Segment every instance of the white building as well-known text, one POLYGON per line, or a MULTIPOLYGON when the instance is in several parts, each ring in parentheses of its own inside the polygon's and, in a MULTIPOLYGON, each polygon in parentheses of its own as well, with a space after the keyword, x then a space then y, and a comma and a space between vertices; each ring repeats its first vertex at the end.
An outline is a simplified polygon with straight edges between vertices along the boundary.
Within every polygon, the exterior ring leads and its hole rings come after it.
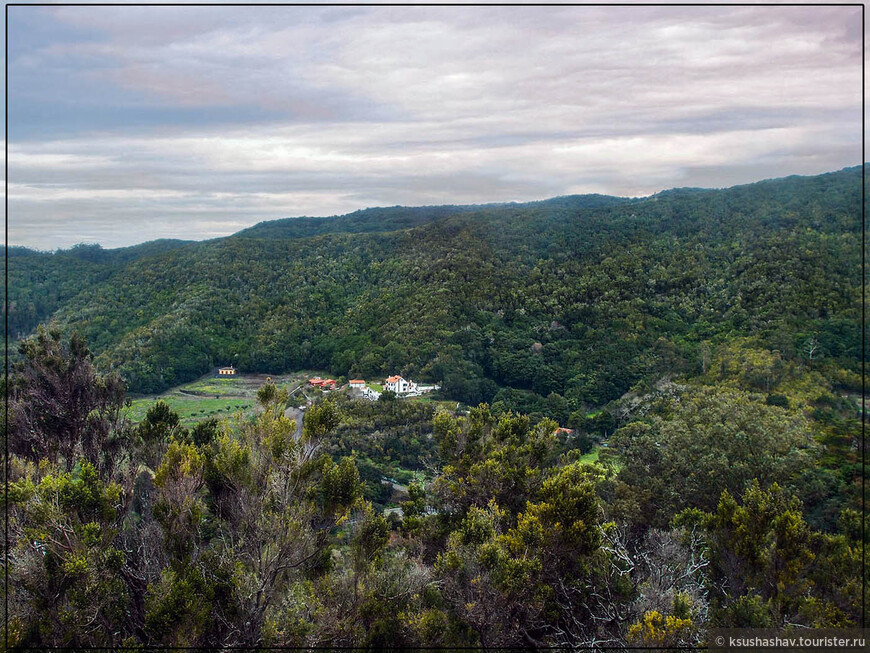
POLYGON ((416 384, 397 375, 386 378, 384 385, 384 389, 394 392, 398 395, 406 394, 415 390, 416 388, 416 384))

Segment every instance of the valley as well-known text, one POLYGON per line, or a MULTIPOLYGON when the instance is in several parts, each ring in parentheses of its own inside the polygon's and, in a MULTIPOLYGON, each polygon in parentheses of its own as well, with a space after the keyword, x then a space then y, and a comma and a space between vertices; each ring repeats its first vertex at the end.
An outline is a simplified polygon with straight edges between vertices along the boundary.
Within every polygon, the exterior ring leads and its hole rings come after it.
MULTIPOLYGON (((203 242, 160 242, 119 251, 86 246, 55 252, 9 251, 9 322, 15 336, 10 384, 11 520, 14 542, 11 604, 18 641, 45 641, 39 628, 56 618, 34 598, 31 582, 55 586, 56 608, 111 620, 123 613, 128 641, 175 645, 369 645, 518 646, 529 639, 576 646, 603 638, 627 645, 657 641, 678 645, 702 643, 711 624, 755 624, 854 625, 861 616, 860 561, 862 532, 861 169, 850 168, 818 177, 792 177, 720 190, 676 189, 645 198, 568 197, 517 205, 373 209, 335 218, 265 223, 226 238, 203 242)), ((116 641, 71 624, 55 643, 116 641)))
POLYGON ((867 312, 864 7, 851 3, 562 4, 314 3, 12 3, 6 9, 6 296, 2 306, 7 340, 6 409, 0 416, 5 451, 2 651, 738 651, 737 643, 864 641, 867 634, 867 312))

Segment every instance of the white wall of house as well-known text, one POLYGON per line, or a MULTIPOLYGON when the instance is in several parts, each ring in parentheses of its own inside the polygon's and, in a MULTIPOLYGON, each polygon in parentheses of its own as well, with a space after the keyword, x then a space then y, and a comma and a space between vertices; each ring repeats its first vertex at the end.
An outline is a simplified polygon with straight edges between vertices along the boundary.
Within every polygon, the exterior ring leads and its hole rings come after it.
POLYGON ((390 390, 398 394, 404 394, 410 391, 411 387, 413 384, 400 376, 396 381, 386 381, 384 386, 386 390, 390 390))

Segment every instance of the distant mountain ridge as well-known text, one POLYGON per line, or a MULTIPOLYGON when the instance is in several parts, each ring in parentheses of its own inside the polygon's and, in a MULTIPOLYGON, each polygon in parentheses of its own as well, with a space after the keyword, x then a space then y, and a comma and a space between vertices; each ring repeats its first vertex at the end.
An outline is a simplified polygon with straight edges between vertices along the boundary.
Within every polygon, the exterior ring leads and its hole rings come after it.
POLYGON ((36 250, 19 246, 10 245, 8 252, 8 257, 35 256, 53 256, 70 257, 98 263, 110 263, 125 262, 157 254, 200 241, 173 239, 157 239, 131 246, 116 248, 104 248, 98 244, 84 243, 76 245, 68 249, 60 249, 53 251, 36 250))
POLYGON ((499 207, 554 206, 581 208, 593 208, 635 201, 634 199, 595 194, 563 196, 521 203, 514 202, 492 203, 472 205, 441 205, 410 207, 402 206, 365 208, 347 214, 324 217, 312 217, 302 216, 263 221, 225 237, 202 241, 175 239, 158 239, 120 248, 104 248, 98 244, 79 244, 70 248, 46 251, 14 245, 9 246, 9 256, 55 255, 70 256, 97 262, 128 261, 157 254, 191 244, 219 240, 232 237, 255 238, 304 238, 331 233, 379 233, 411 228, 453 215, 472 213, 499 207))
MULTIPOLYGON (((92 243, 75 245, 71 248, 52 251, 41 250, 9 244, 8 256, 65 255, 99 262, 128 261, 197 243, 218 241, 224 238, 240 237, 249 238, 303 238, 332 233, 379 233, 411 228, 450 216, 486 211, 494 208, 521 207, 599 208, 640 202, 651 199, 709 192, 717 192, 724 189, 696 187, 676 187, 663 190, 645 197, 622 197, 595 193, 567 195, 525 202, 500 202, 466 205, 446 205, 371 207, 340 215, 318 217, 300 216, 263 221, 227 236, 201 241, 163 238, 118 248, 106 248, 92 243)), ((828 175, 861 169, 856 166, 839 171, 813 176, 794 175, 738 185, 729 189, 750 188, 758 184, 766 184, 797 180, 823 179, 828 175)))
POLYGON ((399 206, 362 209, 342 216, 287 218, 263 222, 235 233, 232 237, 265 238, 304 238, 318 235, 342 233, 380 233, 412 228, 453 216, 464 215, 504 208, 530 207, 593 208, 612 206, 633 201, 633 199, 594 194, 561 196, 537 201, 518 203, 512 202, 475 205, 451 205, 408 207, 399 206))

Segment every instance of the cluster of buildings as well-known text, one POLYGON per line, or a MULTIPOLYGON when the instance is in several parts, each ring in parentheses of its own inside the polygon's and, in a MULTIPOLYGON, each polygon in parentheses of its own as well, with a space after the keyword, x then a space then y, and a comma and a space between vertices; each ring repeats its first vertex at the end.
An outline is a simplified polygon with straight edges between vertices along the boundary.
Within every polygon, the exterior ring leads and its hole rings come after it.
MULTIPOLYGON (((439 385, 426 385, 418 384, 410 380, 405 379, 399 375, 389 376, 384 382, 383 387, 384 391, 392 391, 397 395, 403 397, 409 397, 418 396, 431 391, 439 389, 439 385)), ((357 392, 365 398, 372 400, 377 400, 381 393, 369 387, 364 379, 352 379, 347 382, 350 389, 357 392)))
MULTIPOLYGON (((422 385, 406 379, 399 375, 394 375, 387 378, 383 384, 383 390, 393 392, 400 397, 414 397, 441 388, 437 385, 422 385)), ((350 379, 347 384, 350 389, 371 400, 379 399, 381 393, 368 386, 364 379, 350 379)), ((326 391, 335 390, 339 385, 335 379, 315 377, 308 380, 308 385, 313 388, 318 388, 326 391)), ((231 377, 236 376, 236 371, 233 366, 217 368, 217 377, 231 377)))
POLYGON ((392 391, 401 396, 418 396, 434 390, 437 390, 441 387, 437 385, 428 385, 418 384, 410 380, 405 379, 399 375, 395 375, 387 378, 384 383, 384 389, 392 391))
POLYGON ((323 379, 319 377, 315 377, 310 379, 309 379, 308 383, 313 387, 319 388, 325 390, 332 390, 336 388, 337 384, 336 380, 332 379, 323 379))
MULTIPOLYGON (((438 385, 421 385, 397 375, 387 377, 382 386, 385 391, 391 391, 402 397, 415 396, 438 389, 438 385)), ((350 379, 347 384, 350 389, 359 393, 365 397, 373 400, 378 399, 381 393, 369 387, 364 379, 350 379)), ((326 390, 333 390, 337 388, 337 381, 333 379, 325 379, 317 377, 308 380, 309 386, 326 390)))

